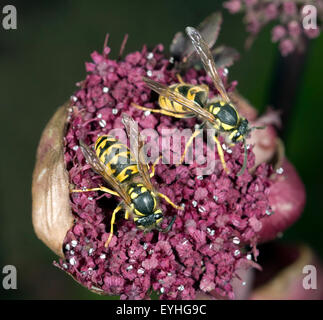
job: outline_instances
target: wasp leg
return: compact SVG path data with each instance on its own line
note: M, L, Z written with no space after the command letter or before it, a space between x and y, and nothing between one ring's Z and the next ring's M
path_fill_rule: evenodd
M164 199L164 200L175 208L179 210L184 210L183 208L175 204L165 195L159 192L158 191L158 196Z
M166 228L161 230L163 233L166 233L170 231L176 219L176 217L175 215L172 219L172 220Z
M244 172L247 166L247 147L246 140L244 140L244 159L243 164L241 169L237 174L237 176L241 176Z
M101 186L97 188L86 189L82 190L84 189L77 189L71 190L72 193L77 192L85 192L96 191L100 191L111 194L117 196L121 197L120 196L117 192L116 192L112 190L102 186Z
M126 209L125 215L125 219L128 220L130 215L129 211L127 210Z
M180 75L181 74L176 74L176 76L179 82L183 84L185 84L185 83Z
M106 249L107 248L112 238L113 234L113 226L115 222L115 218L117 213L122 209L123 209L123 205L121 204L119 204L115 209L112 214L112 217L110 223L110 233L109 237L106 242L105 245Z
M155 175L155 167L158 163L161 158L161 156L159 156L155 161L151 167L150 179L151 178Z
M216 136L214 136L214 140L217 146L217 150L220 158L220 160L222 164L223 168L228 175L230 171L229 170L226 165L226 162L225 162L223 150L220 142Z
M141 106L135 103L130 104L134 107L136 107L138 109L152 112L174 117L179 118L185 118L187 117L187 113L186 115L182 115L177 113L174 113L170 111L168 111L161 109L154 109Z
M196 130L192 135L187 143L185 147L184 152L180 160L181 165L182 164L185 158L185 156L187 152L189 147L192 143L195 137L197 137L201 132L201 130Z

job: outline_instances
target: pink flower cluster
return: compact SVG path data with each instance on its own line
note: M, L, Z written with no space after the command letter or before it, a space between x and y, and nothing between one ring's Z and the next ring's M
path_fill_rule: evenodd
M223 6L228 9L230 13L245 12L245 21L247 25L247 29L252 35L256 35L264 26L274 20L278 21L279 24L272 29L272 42L279 42L279 47L282 55L286 56L295 50L301 50L304 44L303 40L304 36L310 38L314 38L319 36L323 17L323 0L303 1L291 1L281 0L275 1L253 0L229 0L224 3ZM316 8L317 16L316 20L317 24L317 28L303 28L303 19L311 12L303 12L304 5L312 5Z
M219 162L212 175L200 176L195 175L196 164L178 166L158 164L152 181L156 189L170 197L173 202L184 207L184 211L176 210L161 199L160 204L165 216L163 227L176 215L175 223L168 233L153 231L146 234L137 229L133 221L123 219L122 215L116 220L115 234L108 248L103 247L109 235L111 213L119 202L116 197L98 192L71 193L71 205L75 220L73 228L68 232L64 244L65 259L60 260L57 265L86 287L102 294L120 295L122 299L148 299L153 289L160 295L160 299L194 299L199 292L212 296L234 297L232 282L240 268L253 265L258 253L256 246L259 232L262 226L261 220L266 218L271 211L268 198L271 170L267 164L261 164L252 175L246 170L241 177L236 176L242 165L244 153L241 145L237 145L229 152L225 152L225 158L231 173L227 176ZM176 71L163 53L162 44L150 51L145 47L139 52L128 54L123 61L108 59L110 48L106 47L102 55L96 52L92 54L93 63L86 63L87 77L78 84L79 88L71 98L69 122L65 139L65 161L71 183L77 188L92 188L105 184L101 177L95 173L86 162L79 146L80 138L88 145L93 144L99 135L105 134L114 128L122 128L121 113L129 113L139 124L139 129L154 128L161 133L164 128L192 128L199 121L195 118L181 120L162 115L144 112L130 106L131 102L157 109L157 96L148 89L141 77L146 76L168 85L177 82ZM213 96L216 92L211 80L203 70L189 69L183 77L187 83L207 83ZM255 158L251 146L248 151L248 169L254 166ZM219 70L227 89L232 90L237 83L228 84L222 70Z

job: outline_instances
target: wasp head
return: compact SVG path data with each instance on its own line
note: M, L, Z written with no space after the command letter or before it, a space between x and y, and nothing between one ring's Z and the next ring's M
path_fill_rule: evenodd
M249 133L250 131L248 120L244 118L242 118L239 123L238 125L231 133L228 137L228 142L232 145L233 145L237 143L242 142Z

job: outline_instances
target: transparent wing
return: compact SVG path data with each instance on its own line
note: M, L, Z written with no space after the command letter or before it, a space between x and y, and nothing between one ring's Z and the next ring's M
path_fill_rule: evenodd
M80 142L80 146L83 154L88 163L91 165L93 170L104 178L104 179L120 196L125 202L128 205L130 205L131 201L129 196L123 189L120 185L120 184L113 176L109 175L104 164L99 160L94 152L81 140Z
M200 34L195 28L191 27L187 27L186 30L187 35L189 36L194 46L196 51L201 59L202 62L206 71L211 77L217 90L218 90L224 101L231 102L227 94L222 81L216 69L212 54L208 46Z
M134 155L136 160L139 172L141 176L144 180L146 186L151 190L153 190L153 186L150 179L149 168L146 162L144 155L144 143L141 137L139 132L138 125L130 115L123 113L122 116L122 120L125 126L128 136L130 140L130 145L131 151Z
M176 102L180 104L191 111L195 114L201 117L205 120L210 122L213 123L215 122L215 117L209 112L201 107L199 104L192 100L190 100L185 97L181 94L164 85L153 80L149 78L143 77L144 82L145 81L149 88L153 90L159 94L174 102Z
M233 48L224 46L220 46L220 47L215 48L212 50L212 54L216 67L219 68L229 67L233 65L235 61L239 59L239 54L237 50Z
M175 36L170 47L170 51L172 55L183 63L187 65L192 65L196 63L198 58L195 54L195 51L191 41L187 39L182 32L178 32ZM200 33L210 49L213 47L218 37L219 32L222 21L222 16L220 12L214 12L205 19L202 22L197 28Z

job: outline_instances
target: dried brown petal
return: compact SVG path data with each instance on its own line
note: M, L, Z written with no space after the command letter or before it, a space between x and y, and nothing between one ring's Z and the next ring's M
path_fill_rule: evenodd
M37 151L36 163L33 174L32 189L32 217L34 229L38 237L53 251L58 255L63 257L62 245L67 232L72 227L74 219L70 208L69 185L69 180L64 161L64 148L63 144L68 112L68 103L59 108L49 122L43 132Z

